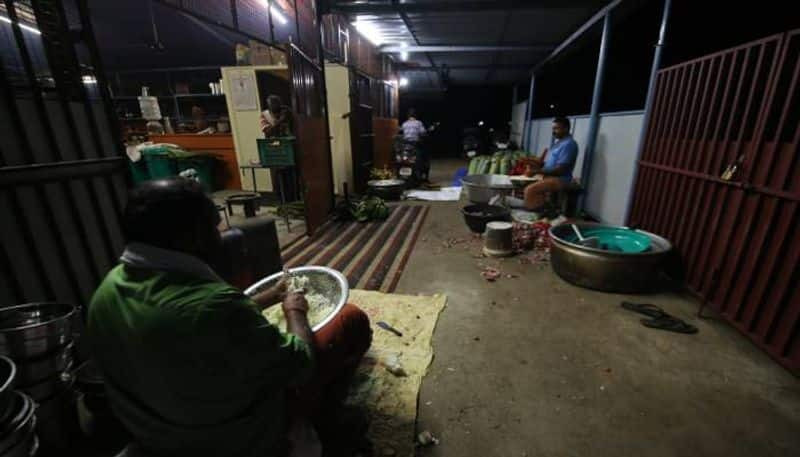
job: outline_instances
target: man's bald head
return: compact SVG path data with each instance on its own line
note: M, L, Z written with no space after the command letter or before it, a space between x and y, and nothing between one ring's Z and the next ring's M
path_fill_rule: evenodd
M186 178L171 178L144 182L135 188L130 195L123 219L123 229L128 242L140 242L166 249L182 251L206 259L218 245L219 235L216 227L219 222L219 215L213 202L206 196L200 183Z

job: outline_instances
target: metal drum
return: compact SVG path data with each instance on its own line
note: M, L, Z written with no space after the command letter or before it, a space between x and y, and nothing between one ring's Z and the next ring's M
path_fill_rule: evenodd
M652 291L657 285L665 262L672 249L671 242L650 232L635 230L636 235L647 235L650 239L650 246L647 251L635 253L614 251L582 245L573 241L575 236L571 224L561 224L550 228L551 248L551 264L554 271L563 279L578 286L609 292L628 293L640 293ZM601 228L633 230L621 227L590 223L575 224L581 231Z

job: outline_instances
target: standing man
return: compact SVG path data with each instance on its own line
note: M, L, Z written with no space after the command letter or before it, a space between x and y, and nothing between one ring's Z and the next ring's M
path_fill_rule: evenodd
M288 107L283 104L281 98L276 95L269 95L266 100L266 105L267 109L262 112L259 119L260 123L260 127L266 138L275 137L283 137L291 135L291 124L290 126L291 113Z
M415 108L408 108L408 119L401 125L401 129L404 141L410 143L415 143L417 154L417 161L421 179L427 182L430 168L430 162L425 151L421 147L421 141L427 132L422 122L416 118L416 112Z
M543 154L544 160L538 158L532 159L536 174L542 175L542 179L527 186L524 191L524 200L512 197L506 197L506 202L509 206L539 213L544 207L548 193L560 191L573 180L573 172L578 154L578 145L570 134L570 121L564 117L558 117L553 120L552 133L555 141L549 150L545 149Z
M354 305L348 305L322 330L313 334L306 315L309 306L302 294L287 293L280 285L250 297L223 281L209 265L221 245L217 210L198 182L179 178L145 182L132 192L122 222L128 243L118 265L110 271L98 288L89 304L87 330L95 361L103 374L109 402L114 412L133 437L137 446L147 454L175 457L217 456L250 457L286 455L288 430L292 424L312 422L321 435L330 434L329 408L335 408L344 397L349 380L372 339L368 317ZM261 310L280 304L287 321L287 333L282 332L262 317Z

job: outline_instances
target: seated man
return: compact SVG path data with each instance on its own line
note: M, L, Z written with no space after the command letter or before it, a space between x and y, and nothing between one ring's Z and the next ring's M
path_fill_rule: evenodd
M110 271L93 296L88 312L88 333L96 363L103 372L110 404L142 452L160 456L222 456L263 457L286 454L289 422L314 421L319 430L324 407L337 404L345 396L347 384L372 340L368 317L354 305L347 305L334 321L316 334L312 333L306 315L308 305L302 294L286 294L281 285L250 298L220 279L209 264L220 244L219 217L214 205L197 182L178 178L146 182L132 192L124 215L123 226L128 243L118 265ZM281 300L289 333L282 333L261 315L261 311Z
M578 145L570 134L570 121L563 117L558 117L553 120L552 129L553 136L556 140L550 149L544 151L545 160L537 159L532 159L535 168L534 172L543 175L541 180L528 185L524 191L524 200L511 197L506 197L506 203L512 207L538 212L542 210L546 202L547 194L551 192L556 192L561 190L572 181L573 177L572 173L578 156Z

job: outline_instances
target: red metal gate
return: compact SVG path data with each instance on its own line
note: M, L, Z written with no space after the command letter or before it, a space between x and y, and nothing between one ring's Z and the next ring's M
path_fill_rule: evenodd
M733 325L790 370L800 372L800 294L798 268L800 241L797 230L800 195L800 164L798 148L800 133L800 100L797 80L800 75L800 28L660 70L658 74L654 107L645 140L629 223L670 238L682 258L688 286Z

